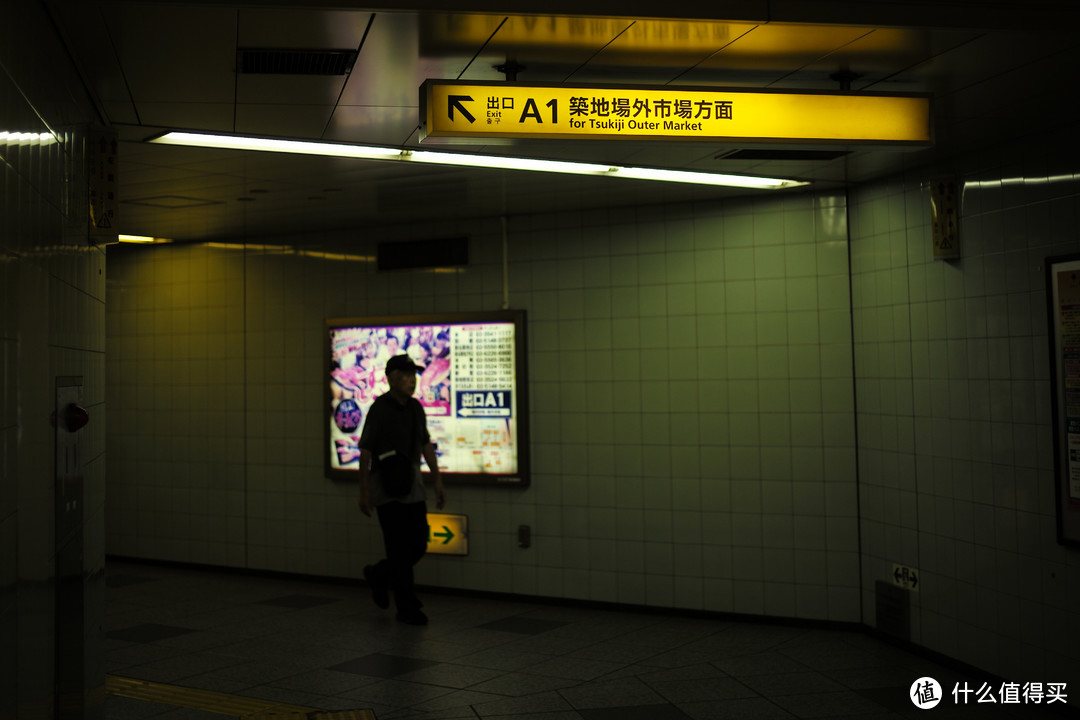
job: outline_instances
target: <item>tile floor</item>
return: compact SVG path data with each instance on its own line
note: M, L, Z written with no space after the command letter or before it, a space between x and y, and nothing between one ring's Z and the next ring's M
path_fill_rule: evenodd
M861 631L701 618L428 593L424 597L431 625L419 628L395 622L392 611L378 610L362 585L110 560L107 567L106 672L111 676L226 693L328 711L371 709L379 720L741 720L928 717L907 698L911 683L929 675L942 683L946 697L929 718L1067 717L1044 706L954 705L950 692L954 682L966 680L975 687L993 678L942 666L925 657L881 641ZM109 695L106 704L105 720L223 720L223 714Z

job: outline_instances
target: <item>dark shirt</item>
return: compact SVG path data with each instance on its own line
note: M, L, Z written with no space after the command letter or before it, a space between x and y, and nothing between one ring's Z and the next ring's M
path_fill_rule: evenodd
M374 457L372 467L372 499L375 505L380 505L389 500L382 491L378 460L379 456L392 450L408 457L416 469L413 491L399 501L406 502L416 502L425 499L420 469L421 449L430 439L423 407L416 398L411 398L404 404L399 403L389 392L378 397L369 408L359 443L361 449L369 451ZM409 448L410 435L414 441Z
M417 399L411 398L404 404L399 403L389 392L376 398L369 409L359 442L360 449L368 450L376 457L392 449L407 456L418 466L421 458L421 448L430 441L423 408ZM410 435L414 444L409 448Z

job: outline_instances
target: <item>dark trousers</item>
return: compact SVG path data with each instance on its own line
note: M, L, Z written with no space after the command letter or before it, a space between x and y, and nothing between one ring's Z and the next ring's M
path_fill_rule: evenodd
M399 611L415 610L422 606L414 591L414 577L413 568L426 552L429 531L427 521L426 502L411 503L389 502L376 508L386 551L386 558L375 564L372 571L373 580L393 591L396 606Z

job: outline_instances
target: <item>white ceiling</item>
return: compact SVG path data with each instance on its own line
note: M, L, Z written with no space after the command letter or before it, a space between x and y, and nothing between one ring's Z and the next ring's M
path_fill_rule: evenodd
M609 3L583 1L552 6L576 15L433 11L414 0L415 11L365 9L352 2L98 2L91 0L47 0L47 5L103 116L121 137L119 230L185 240L272 236L387 223L732 196L736 190L495 170L426 167L393 163L147 145L143 140L165 129L193 129L410 147L418 146L418 88L425 79L505 80L494 67L511 59L526 67L518 76L520 83L605 83L814 90L838 90L837 71L857 73L852 91L929 93L933 98L935 147L926 149L852 147L844 158L828 161L735 161L720 157L746 144L682 142L518 140L484 147L454 145L459 149L610 163L787 176L814 180L813 188L835 188L872 179L1071 120L1072 80L1080 69L1077 3L1033 0L1019 13L1013 3L971 0L853 3L842 0L741 0L723 8L726 18L707 19L699 3L675 1L649 10L652 18L612 17ZM354 49L359 57L348 76L253 75L236 73L237 48Z

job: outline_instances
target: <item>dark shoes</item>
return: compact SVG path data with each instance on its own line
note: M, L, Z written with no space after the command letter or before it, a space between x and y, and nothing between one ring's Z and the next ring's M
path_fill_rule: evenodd
M404 611L398 611L396 618L399 621L410 625L423 626L428 625L428 617L419 609Z
M389 594L387 587L373 579L373 567L369 565L364 568L363 573L364 577L372 591L372 597L375 604L382 609L387 609L390 603Z
M364 567L363 574L364 578L371 590L373 602L381 609L387 609L390 605L389 588L376 577L375 568L369 565ZM417 607L411 610L398 610L396 617L398 621L411 625L424 626L428 624L428 617Z

